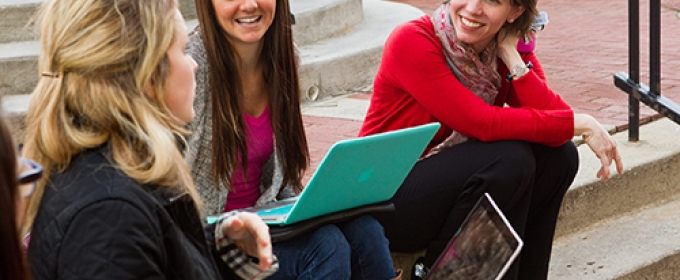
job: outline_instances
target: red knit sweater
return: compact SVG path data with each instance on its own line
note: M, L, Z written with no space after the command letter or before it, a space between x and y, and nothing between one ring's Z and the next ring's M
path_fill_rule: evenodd
M524 60L533 64L531 71L521 78L510 83L505 78L509 71L499 58L498 69L503 81L494 105L489 105L462 85L447 66L440 41L436 35L429 16L424 16L398 26L386 41L381 63L374 82L374 91L368 111L359 134L363 136L434 122L440 122L442 127L435 136L429 147L436 145L445 139L453 129L467 136L484 141L507 140L523 140L553 146L562 145L573 137L573 112L565 101L547 86L542 68L534 53L522 54Z

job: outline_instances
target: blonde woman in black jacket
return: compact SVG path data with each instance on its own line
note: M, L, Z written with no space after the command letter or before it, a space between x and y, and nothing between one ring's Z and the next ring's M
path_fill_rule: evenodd
M47 177L38 183L35 193L29 201L23 232L31 231L28 255L31 271L36 279L212 279L236 277L259 279L271 274L277 268L266 225L254 215L239 213L226 213L213 228L203 228L199 200L188 168L183 160L182 149L186 146L184 125L192 120L196 63L186 52L187 31L176 0L49 0L43 4L39 18L41 29L40 80L32 95L27 120L27 133L23 154L43 165ZM246 253L259 259L257 265Z

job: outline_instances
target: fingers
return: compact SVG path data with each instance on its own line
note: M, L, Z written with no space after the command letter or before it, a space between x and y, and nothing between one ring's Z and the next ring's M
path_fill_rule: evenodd
M273 263L273 257L271 239L268 226L256 215L251 213L239 213L239 217L244 223L245 232L253 237L252 240L255 244L250 244L257 251L253 253L258 257L261 271L267 269Z
M619 174L623 174L624 170L624 168L623 164L622 159L617 149L615 152L615 157L614 157L616 165L617 171Z
M598 173L598 178L599 178L604 182L608 180L610 178L611 174L609 166L611 165L611 159L605 156L599 158L602 165L600 170Z
M243 222L241 221L237 215L230 217L223 223L223 230L225 234L225 235L234 240L238 240L243 239L243 237L245 233Z
M265 270L272 265L273 261L273 257L272 248L271 242L268 240L258 240L258 257L259 261L260 269L264 271Z
M610 168L613 162L616 166L616 169L619 174L623 174L623 165L621 157L617 148L617 145L614 139L607 133L600 133L588 138L586 142L590 147L600 161L601 166L597 173L597 177L601 179L604 182L608 180L612 176Z
M273 260L272 245L269 233L269 230L264 223L260 223L265 227L259 226L255 229L257 233L256 232L257 254L261 270L265 270L272 264Z
M606 179L610 178L611 172L609 168L613 162L615 164L617 173L619 174L623 174L624 170L622 159L618 150L616 142L608 134L608 140L610 141L610 145L608 145L606 152L606 157L601 158L601 162L607 166L603 165L603 167L606 167L606 171L602 174L605 175L603 182L607 180Z
M508 51L517 50L517 44L520 38L519 33L520 32L514 33L508 33L508 32L507 28L501 28L496 37L497 38L498 46L501 51L498 55L501 55L503 51L502 50Z

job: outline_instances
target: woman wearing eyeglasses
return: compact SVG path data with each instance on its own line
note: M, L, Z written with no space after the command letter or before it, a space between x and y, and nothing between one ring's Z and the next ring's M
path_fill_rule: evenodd
M30 279L24 261L24 255L20 244L19 229L22 222L25 199L32 194L36 181L41 177L42 167L32 161L23 158L18 160L16 148L8 125L0 109L0 245L0 279L9 280L19 280Z

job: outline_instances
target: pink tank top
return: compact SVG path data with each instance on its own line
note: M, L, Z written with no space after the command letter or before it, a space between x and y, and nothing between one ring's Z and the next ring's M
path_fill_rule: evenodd
M238 209L249 207L254 205L261 194L259 189L262 172L262 166L269 158L274 151L273 132L270 120L268 106L259 117L254 117L244 113L243 115L246 127L248 160L247 176L244 178L241 164L233 171L231 178L234 190L229 192L226 203L225 212Z

